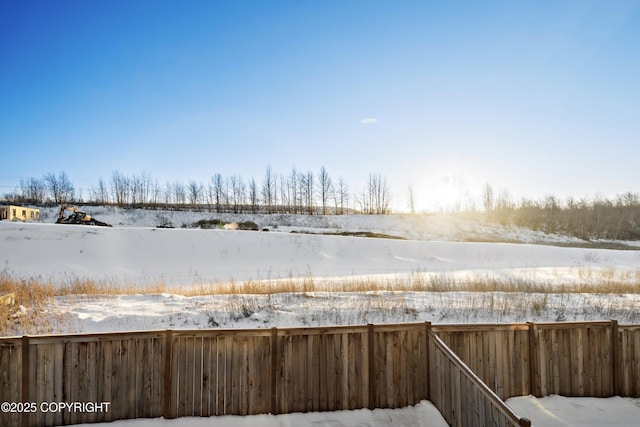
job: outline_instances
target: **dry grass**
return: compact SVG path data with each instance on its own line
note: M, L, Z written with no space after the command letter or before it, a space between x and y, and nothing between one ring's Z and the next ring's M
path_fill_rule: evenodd
M55 284L33 278L19 280L13 278L5 272L0 272L0 295L11 294L15 295L11 304L0 304L0 333L6 334L15 331L19 331L23 334L35 334L55 332L66 327L72 319L64 314L49 311L50 303L56 292Z
M39 306L57 296L78 295L132 295L170 293L186 296L213 295L264 295L285 293L334 292L350 293L383 291L396 292L451 292L455 291L478 292L570 293L619 294L640 294L640 270L631 272L618 272L612 269L597 271L583 269L577 272L577 279L569 280L560 277L546 280L530 277L515 276L501 277L489 274L476 274L472 276L459 277L449 273L436 274L417 272L407 275L377 276L351 276L336 278L318 278L311 275L299 278L256 280L202 283L185 286L169 285L161 281L149 284L119 283L109 280L99 281L75 278L62 282L55 282L38 278L20 279L15 278L5 271L0 273L0 294L15 292L16 305Z
M188 286L172 286L160 281L143 286L130 283L121 283L80 279L72 279L59 283L38 278L18 279L6 271L0 272L0 296L11 293L15 294L15 305L0 304L0 335L50 333L69 328L72 319L69 315L54 311L53 299L60 296L88 296L153 294L168 293L186 296L219 295L228 295L231 304L239 316L247 316L258 309L250 296L284 294L310 295L314 293L416 292L446 293L451 292L488 293L507 293L530 296L517 303L511 299L511 307L501 307L505 299L490 299L472 303L476 310L507 311L515 305L521 305L522 311L533 314L542 312L547 306L547 294L640 294L640 271L582 270L573 275L571 280L559 278L544 280L534 277L501 277L490 274L480 274L464 277L451 274L435 274L424 272L416 272L409 275L360 277L318 278L311 275L306 277L237 282L233 281L222 283L200 283ZM371 309L382 301L370 300ZM400 310L410 310L406 307L399 307Z

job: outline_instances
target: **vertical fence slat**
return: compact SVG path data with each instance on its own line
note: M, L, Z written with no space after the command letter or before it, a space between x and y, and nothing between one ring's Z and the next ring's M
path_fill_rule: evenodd
M425 389L424 398L430 400L431 398L431 383L432 379L431 374L430 343L430 334L432 326L430 322L425 322L424 346L425 347L421 349L424 351L425 369L424 373L425 383Z
M291 364L292 364L293 350L293 336L287 336L283 338L283 349L282 353L284 360L282 366L282 391L280 394L282 403L279 412L282 413L294 412L291 408L292 402L292 397L294 396L293 389L293 370Z
M163 346L164 340L159 336L155 336L152 343L152 360L151 383L151 397L152 401L151 406L151 413L150 417L160 417L163 413L163 406L162 395L164 388L164 381L163 383L164 374L163 367L165 366L163 358Z
M636 356L635 359L632 355L640 354L640 330L634 330L633 333L633 337L628 340L633 343L631 347L632 353L627 357L630 361L630 369L633 375L632 374L633 381L631 385L631 390L629 395L636 397L640 397L640 357Z
M216 382L217 386L216 401L216 415L227 415L228 386L227 379L228 381L227 368L228 367L227 360L227 337L223 336L218 336L216 339L216 351L217 357L216 368L217 372L216 376L217 378Z
M347 409L351 410L354 409L364 407L364 403L362 397L364 388L364 384L361 373L361 361L357 354L360 350L362 346L361 342L362 334L357 333L351 335L348 340L348 382L348 398Z
M633 370L635 380L633 384L634 388L634 392L629 394L635 397L640 397L640 357L636 356L635 358L631 357L629 358L634 361L632 368ZM640 354L640 330L636 330L634 333L634 345L633 347L634 351L634 355Z
M559 329L558 334L559 368L558 367L559 375L559 394L566 396L572 396L572 373L570 355L570 339L571 331L566 329Z
M5 345L0 345L0 388L2 391L3 401L17 402L22 400L22 380L22 350L20 342L17 340ZM22 416L17 413L6 412L0 411L0 425L10 427L19 427L22 422Z
M277 328L273 327L271 330L271 339L270 343L271 349L271 359L270 384L270 388L271 404L270 402L271 413L275 415L279 413L278 408L278 396L277 392L278 376L278 367L279 355L278 348L279 344L278 337Z
M215 376L212 367L212 337L203 337L202 348L203 356L202 365L202 416L209 416L214 415L212 411L212 384L214 384Z
M22 363L21 376L21 396L22 402L30 402L30 386L29 382L31 377L30 372L30 348L29 337L26 335L22 337L21 354ZM21 423L22 427L29 427L30 418L30 414L26 411L21 414Z
M612 378L612 395L616 396L620 394L620 363L619 348L620 344L618 323L616 320L612 320L611 337L611 347L612 369L611 380Z
M322 359L321 365L325 367L315 374L320 377L324 377L325 381L320 380L320 384L324 384L324 392L321 396L320 405L318 406L318 410L333 411L335 402L335 385L336 381L335 354L335 349L334 345L335 339L335 334L323 334L319 336L322 342L320 355Z
M237 357L237 352L235 351L234 338L229 336L225 337L225 407L224 414L230 415L232 414L236 414L238 397L238 387L236 377L238 364L233 362Z
M173 419L171 411L171 402L173 390L172 383L172 375L173 371L172 367L173 345L172 330L166 330L163 346L164 348L164 375L162 397L162 414L165 419Z
M368 374L368 408L373 410L376 406L376 396L377 392L376 387L376 381L375 346L375 330L373 324L368 324L367 341L367 352Z
M205 414L204 396L203 389L204 384L203 361L203 337L194 337L194 363L193 386L193 416L204 416Z
M584 347L584 330L581 328L574 333L575 341L572 347L576 354L576 361L577 365L574 371L575 379L577 382L577 395L585 395L585 385L586 375L584 353L583 349Z

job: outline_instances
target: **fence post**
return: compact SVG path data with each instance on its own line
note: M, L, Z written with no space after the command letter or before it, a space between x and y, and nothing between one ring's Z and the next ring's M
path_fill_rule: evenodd
M278 414L277 386L278 372L278 349L277 332L277 328L273 327L271 330L271 413L274 415Z
M430 321L426 321L425 324L426 330L426 334L425 338L426 346L425 360L426 366L426 382L427 386L426 393L426 397L425 395L426 400L430 400L431 381L430 374L430 336L431 326L432 326Z
M165 336L165 357L163 393L163 416L166 420L171 418L171 409L172 373L172 331L168 329Z
M30 383L30 346L29 337L26 335L22 337L21 352L22 365L21 376L21 392L22 402L26 403L30 401L30 391L29 387ZM29 412L23 410L21 417L21 427L29 427L29 423L30 419Z
M531 427L531 420L530 420L527 418L521 418L520 417L519 422L520 427Z
M612 324L611 340L612 354L612 390L613 396L619 396L620 392L619 387L620 383L619 370L620 372L619 359L619 337L618 324L617 320L611 320Z
M529 361L529 393L534 396L539 397L537 391L538 387L537 380L537 361L535 343L535 326L533 322L527 322L528 328L528 333Z
M374 343L375 345L374 336L374 325L370 323L368 326L368 378L369 382L368 399L368 409L375 409L376 387L375 353Z

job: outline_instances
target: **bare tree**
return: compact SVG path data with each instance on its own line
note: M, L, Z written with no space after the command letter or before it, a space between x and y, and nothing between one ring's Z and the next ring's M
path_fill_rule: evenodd
M325 215L327 214L327 203L330 193L331 179L325 167L322 166L318 174L319 192L321 201L322 209L322 214Z
M489 183L485 183L484 187L483 188L483 205L485 212L489 212L493 210L495 206L494 197L494 192L492 187Z
M640 194L631 192L627 192L616 196L616 205L620 207L634 207L640 205Z
M370 174L369 177L365 193L366 201L366 207L365 211L370 214L385 214L389 212L390 192L387 182L386 177L382 177L380 173L375 174Z
M174 200L173 199L173 186L171 182L167 181L165 184L163 194L164 203L167 205L173 204Z
M174 199L176 204L180 204L184 205L186 203L187 197L186 191L183 183L179 181L176 180L173 185Z
M559 203L556 197L552 195L550 195L545 198L544 203L544 208L547 213L547 217L544 225L546 232L552 232L556 231L557 223L557 214L559 210Z
M289 183L287 178L281 173L279 177L280 200L281 210L290 210L290 202Z
M339 207L339 214L345 214L345 206L349 207L348 206L349 202L349 189L347 185L341 176L338 180L336 191L337 191L337 199L340 200L335 202Z
M224 188L222 175L220 173L216 173L212 178L213 190L214 200L216 212L221 213L221 205L223 201L223 194Z
M162 191L158 179L156 178L153 184L152 191L152 203L155 205L159 203Z
M497 221L503 225L508 225L511 221L512 210L516 207L509 192L507 189L501 189L494 203L494 217Z
M229 179L228 177L223 180L222 195L222 203L224 207L223 209L228 212L229 211L229 207L231 203L230 190L230 184Z
M139 175L134 175L131 179L131 200L132 204L144 204L149 201L149 197L151 190L151 181L150 177L145 173L147 172L143 172Z
M109 202L109 192L106 184L104 180L100 177L98 181L98 186L91 189L91 196L95 202L101 204L105 204Z
M199 204L202 200L202 185L191 179L188 186L188 191L189 203L194 207Z
M113 197L114 202L119 206L123 206L128 203L129 193L129 182L128 178L117 170L112 171L111 184L111 190Z
M411 215L415 214L415 200L413 186L410 184L408 187L408 205Z
M258 189L257 184L254 178L252 177L249 183L249 201L252 213L256 213L258 209L259 199Z
M274 198L275 192L274 175L269 164L266 169L263 181L262 194L264 204L269 214L273 212Z
M370 173L368 179L366 192L367 196L367 213L371 214L375 213L375 204L377 189L377 184L376 175Z
M44 203L46 188L44 181L33 178L27 179L20 179L20 186L21 194L19 198L24 202L33 204L40 205Z
M75 190L73 185L65 172L60 172L57 176L53 173L48 173L43 177L45 186L53 199L54 203L58 204L73 200Z
M314 176L313 172L309 171L306 174L300 173L298 179L299 186L300 190L300 199L302 203L304 208L308 214L313 214L314 206Z
M298 190L298 174L295 167L293 167L292 172L289 178L288 182L288 186L290 205L290 211L296 214L299 210L298 195L299 188Z
M129 179L130 189L130 202L132 206L136 206L139 204L144 203L144 175L136 176L138 175L134 175Z
M370 198L368 194L367 193L367 187L363 187L361 194L359 196L356 194L354 202L359 207L359 211L364 214L369 214L371 213L370 206Z
M239 213L243 204L245 203L246 186L241 176L230 176L231 192L231 197L230 197L233 208L233 213Z

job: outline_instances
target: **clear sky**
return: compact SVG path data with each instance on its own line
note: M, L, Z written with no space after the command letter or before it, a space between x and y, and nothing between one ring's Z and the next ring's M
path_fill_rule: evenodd
M426 207L447 192L452 179L462 180L472 192L487 182L514 195L538 198L548 194L579 197L640 191L640 1L539 1L373 1L196 1L192 0L68 1L0 0L0 193L13 190L21 178L42 177L45 173L65 171L78 188L88 189L117 170L128 175L144 173L161 181L208 181L215 172L261 180L268 164L274 172L288 174L292 169L317 171L324 165L333 179L341 177L359 192L372 171L388 177L395 208L406 208L409 184L413 186L418 207Z

